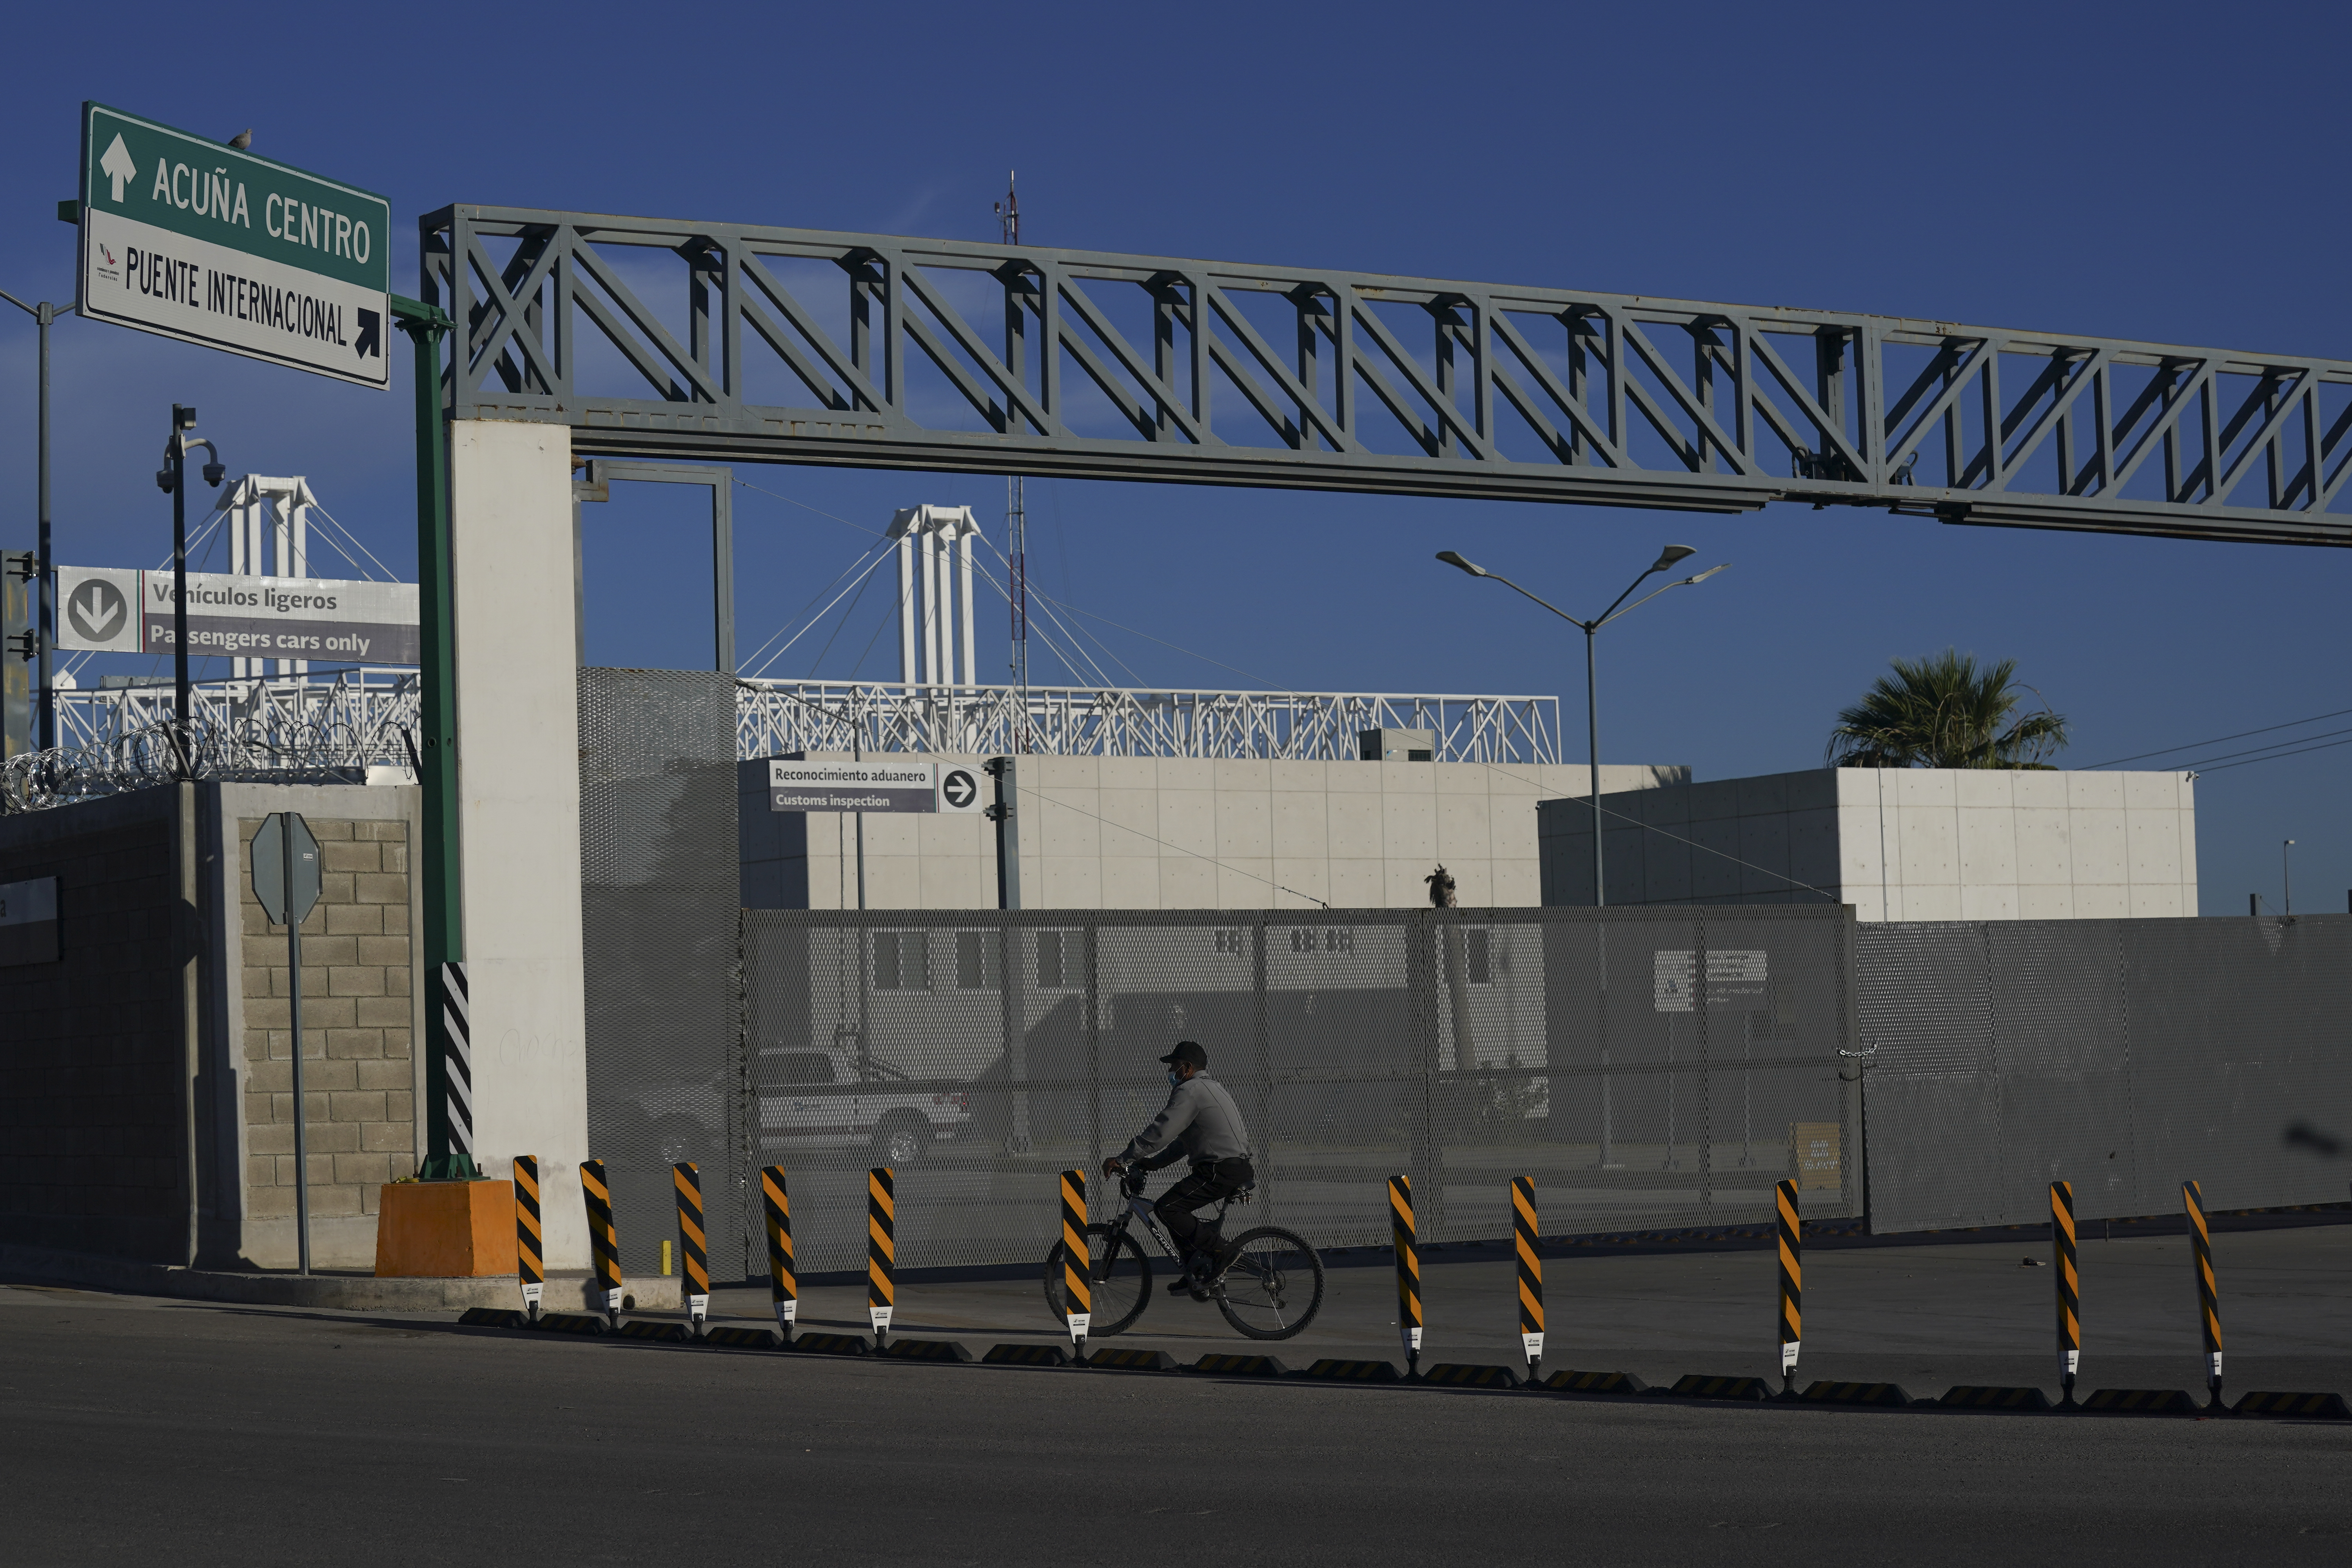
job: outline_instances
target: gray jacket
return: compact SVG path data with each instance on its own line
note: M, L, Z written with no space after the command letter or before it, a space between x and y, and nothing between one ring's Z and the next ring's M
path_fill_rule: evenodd
M1247 1132L1234 1100L1225 1088L1202 1071L1175 1086L1160 1113L1118 1155L1121 1161L1139 1161L1144 1169L1156 1169L1181 1159L1192 1163L1250 1157Z

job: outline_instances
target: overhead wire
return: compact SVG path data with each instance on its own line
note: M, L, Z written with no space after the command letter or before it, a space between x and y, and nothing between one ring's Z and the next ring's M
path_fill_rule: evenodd
M2351 708L2200 741L2171 746L2095 764L2087 764L2092 769L2113 767L2124 763L2142 760L2259 734L2315 722L2352 713ZM2284 742L2278 744L2289 744L2294 742Z

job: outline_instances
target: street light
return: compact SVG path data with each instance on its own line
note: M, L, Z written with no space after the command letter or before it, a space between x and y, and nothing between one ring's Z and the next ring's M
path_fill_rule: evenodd
M173 405L171 431L164 450L164 467L156 473L158 487L173 496L173 606L175 683L173 732L177 776L184 779L194 777L189 731L191 688L188 657L185 508L184 500L186 455L191 446L205 447L211 458L202 468L203 480L216 489L225 479L226 470L216 447L209 438L190 437L197 420L194 407Z
M2291 837L2283 841L2282 854L2283 872L2283 891L2284 902L2284 915L2292 916L2292 894L2290 857L2287 852L2297 842Z
M34 316L38 327L37 579L34 628L36 644L38 716L37 749L47 750L56 746L55 701L52 688L52 646L55 638L56 616L50 497L49 327L59 315L71 315L74 308L46 301L32 306L0 289L0 298Z
M1482 568L1452 551L1440 552L1435 558L1476 577L1491 579L1513 589L1582 629L1587 640L1589 782L1593 838L1593 901L1595 908L1604 905L1601 793L1599 777L1594 640L1599 629L1674 587L1695 585L1727 568L1727 562L1693 576L1670 583L1627 606L1624 602L1647 577L1667 569L1696 552L1686 545L1668 544L1654 562L1601 614L1587 621L1568 614L1507 578Z

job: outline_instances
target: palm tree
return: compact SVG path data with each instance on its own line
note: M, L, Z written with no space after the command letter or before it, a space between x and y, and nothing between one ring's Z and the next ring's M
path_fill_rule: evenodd
M2016 717L2025 690L2014 681L2015 659L1980 667L1973 657L1950 649L1920 659L1891 659L1892 674L1876 679L1861 702L1840 712L1825 752L1832 766L1996 769L2049 768L2044 759L2068 743L2067 719L2047 709Z

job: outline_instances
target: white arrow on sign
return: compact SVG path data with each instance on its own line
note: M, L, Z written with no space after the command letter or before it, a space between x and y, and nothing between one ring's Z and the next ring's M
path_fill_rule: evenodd
M119 132L100 159L100 169L111 180L113 202L122 202L124 184L137 174L137 166Z

